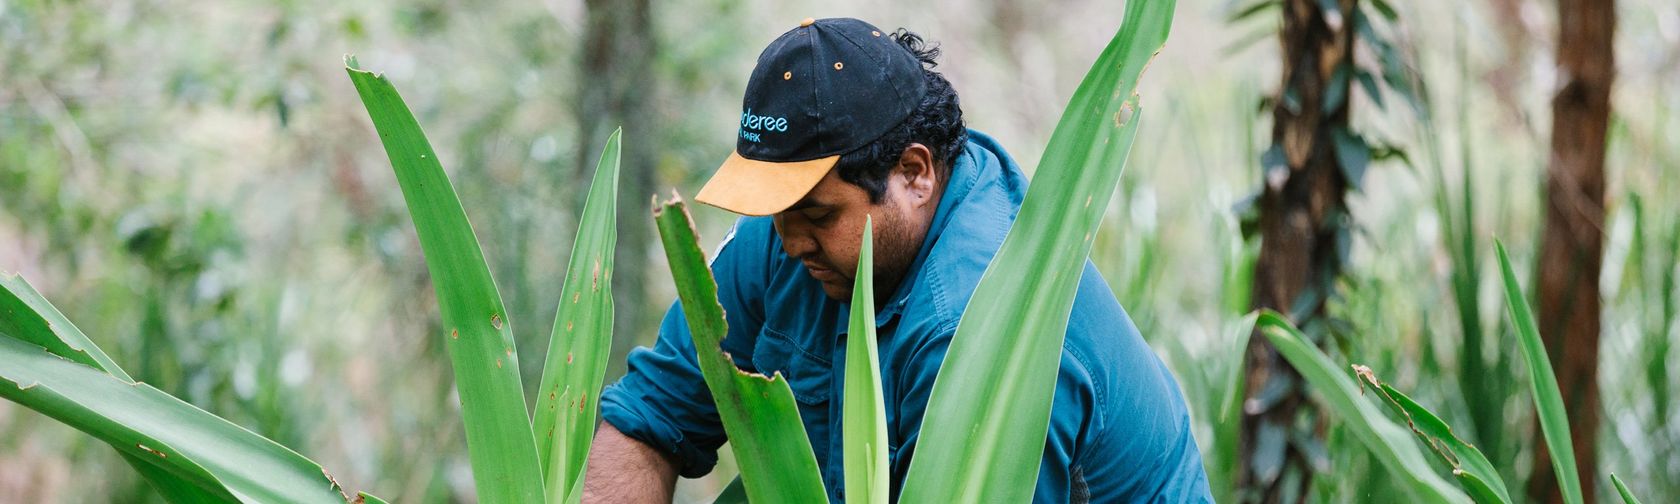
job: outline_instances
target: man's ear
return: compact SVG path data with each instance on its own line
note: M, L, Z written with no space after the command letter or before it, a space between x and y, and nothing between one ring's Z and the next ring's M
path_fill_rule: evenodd
M931 152L925 145L918 143L911 143L904 150L897 164L894 168L893 174L904 186L906 193L916 206L923 206L933 201L937 187L937 171Z

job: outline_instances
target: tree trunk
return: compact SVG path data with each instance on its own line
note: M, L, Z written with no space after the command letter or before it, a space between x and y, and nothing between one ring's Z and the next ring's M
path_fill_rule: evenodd
M1349 236L1344 192L1348 184L1336 152L1335 130L1347 131L1349 79L1332 79L1337 67L1352 69L1354 33L1348 14L1357 9L1357 0L1339 0L1339 12L1325 12L1316 0L1285 0L1283 4L1283 87L1273 107L1273 146L1262 159L1263 189L1258 202L1261 249L1255 269L1252 296L1253 307L1274 309L1288 315L1311 336L1316 320L1324 315L1324 302L1340 269ZM1242 501L1274 503L1305 501L1313 471L1312 455L1301 448L1321 442L1322 426L1308 410L1303 380L1262 336L1254 336L1246 350L1245 395L1238 480Z
M623 127L614 294L616 301L612 355L609 377L624 374L624 357L632 347L655 339L648 309L646 279L649 245L653 234L649 202L655 191L655 150L658 128L653 117L653 56L656 51L649 0L586 0L587 20L579 75L586 84L579 86L575 108L578 122L577 181L582 181L575 192L580 202L606 141L614 128Z
M1594 500L1595 435L1599 425L1599 394L1596 380L1601 319L1598 283L1602 261L1605 205L1605 157L1612 82L1614 77L1613 40L1615 17L1613 0L1559 0L1558 67L1562 85L1553 99L1551 152L1547 181L1546 221L1539 258L1538 319L1540 332L1557 375L1572 434L1572 444L1584 496L1588 503ZM1562 503L1562 495L1544 442L1538 442L1529 493L1537 502Z

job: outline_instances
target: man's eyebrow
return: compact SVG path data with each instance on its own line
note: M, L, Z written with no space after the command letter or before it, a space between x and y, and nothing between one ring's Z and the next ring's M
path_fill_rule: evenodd
M783 211L797 211L814 207L831 206L826 202L809 198L808 196Z

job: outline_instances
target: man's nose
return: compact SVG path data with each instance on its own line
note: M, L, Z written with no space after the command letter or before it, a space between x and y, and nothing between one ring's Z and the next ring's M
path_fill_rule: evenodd
M777 216L774 221L782 239L782 246L785 253L794 258L803 258L815 252L817 248L816 244L809 231L809 226L798 216L789 217Z

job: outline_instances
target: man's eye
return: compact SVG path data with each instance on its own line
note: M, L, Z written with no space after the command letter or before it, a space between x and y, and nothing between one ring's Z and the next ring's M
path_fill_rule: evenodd
M809 221L813 223L824 223L832 217L834 212L827 210L820 210L818 211L808 211L804 213L804 217Z

